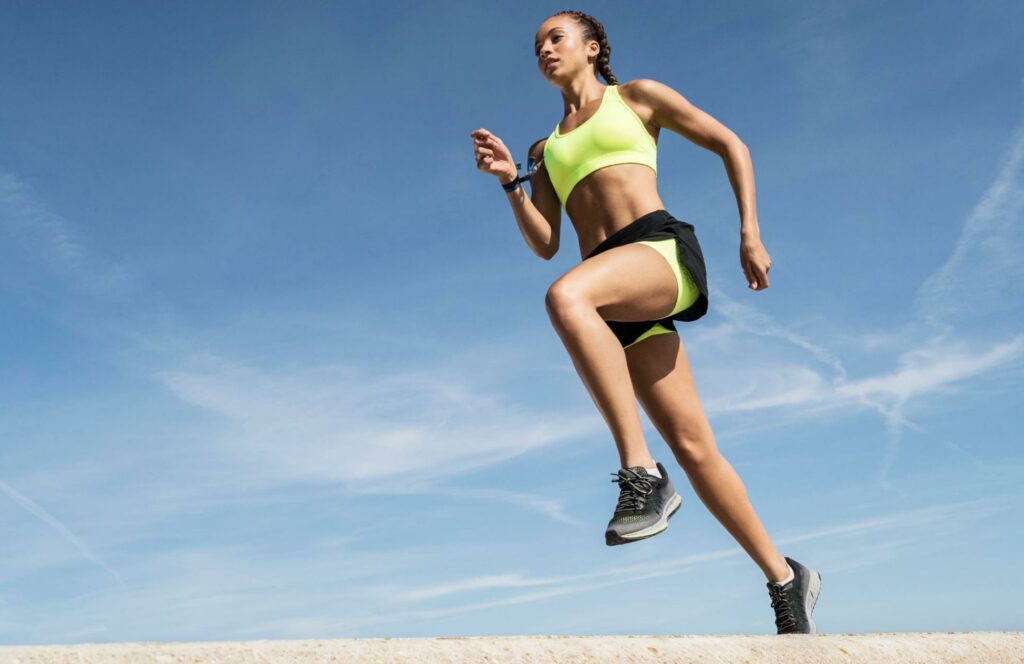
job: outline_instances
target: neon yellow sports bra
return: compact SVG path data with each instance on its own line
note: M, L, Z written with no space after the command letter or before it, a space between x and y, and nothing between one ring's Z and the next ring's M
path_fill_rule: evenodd
M607 85L597 111L580 125L564 134L560 133L557 124L547 140L543 152L543 163L563 207L575 185L590 173L607 166L624 163L640 163L648 166L657 174L656 155L656 143L643 122L621 97L617 85Z

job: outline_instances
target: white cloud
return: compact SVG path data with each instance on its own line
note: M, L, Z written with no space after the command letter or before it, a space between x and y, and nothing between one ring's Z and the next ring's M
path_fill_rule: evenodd
M838 387L835 392L842 398L878 397L890 400L901 405L912 397L941 390L957 382L997 369L1011 366L1024 355L1024 334L987 348L971 348L966 341L938 337L928 340L921 346L901 354L898 359L899 368L886 374L849 382Z
M275 370L263 370L214 358L202 361L199 368L159 372L158 378L180 399L225 417L231 429L218 437L220 444L236 455L240 464L256 463L269 480L343 481L354 492L417 492L441 478L459 475L524 453L602 431L603 423L595 413L537 412L463 382L423 371L383 374L340 365Z
M960 323L971 315L1020 309L1024 271L1024 182L1024 123L1016 130L996 178L964 223L963 231L948 260L920 286L914 304L915 319L890 330L876 328L862 335L846 331L839 340L858 351L895 352L895 369L850 378L839 354L773 320L770 316L717 290L713 294L714 307L729 323L694 335L709 368L700 378L703 404L711 417L766 411L787 424L801 418L829 416L837 410L874 410L883 417L888 431L888 447L878 475L883 485L895 459L904 427L922 429L904 415L908 401L930 395L955 393L966 382L1003 369L1016 369L1024 352L1024 335L1004 334L1001 340L974 341L953 335L952 315L961 314ZM832 369L828 377L816 368L819 363ZM793 347L811 357L792 357ZM998 327L988 326L986 334L998 334ZM770 425L762 420L757 428Z
M118 584L122 584L121 576L94 553L89 546L77 536L64 524L42 507L15 489L4 481L0 481L0 492L4 493L21 508L52 528L65 540L74 546L82 556L99 566L112 576Z
M964 223L960 237L947 261L924 281L915 297L914 306L917 315L926 320L943 320L958 316L971 317L994 312L1019 311L1024 301L1024 123L1014 133L996 177Z
M727 335L719 329L714 340L702 338L699 352L710 367L700 378L706 412L712 416L775 409L805 410L819 414L836 408L873 409L888 412L887 407L904 405L911 398L946 390L955 384L1001 368L1012 367L1024 354L1024 335L1013 337L995 345L975 344L946 335L931 337L901 353L895 359L896 369L851 379L838 372L830 378L805 361L787 356L785 349L768 343L758 344L743 340L740 327L732 327ZM771 335L790 342L792 336L762 313L757 313L764 330L777 329ZM808 342L808 350L816 357L832 357L831 353ZM825 363L831 366L841 366L837 359Z
M358 617L334 619L327 617L305 618L297 617L252 626L249 633L256 634L282 630L296 635L347 632L371 625L409 623L504 606L535 602L549 598L686 573L698 567L717 562L729 564L746 558L746 553L738 545L712 551L675 557L670 560L645 560L629 564L619 563L576 574L547 577L529 577L516 572L474 576L420 587L406 588L398 599L405 601L422 601L460 593L486 591L489 599L452 606L387 612L366 610ZM957 502L904 511L861 520L816 528L797 534L776 538L776 544L783 547L802 542L819 541L824 545L835 544L839 553L838 569L866 566L877 560L880 547L891 549L908 541L933 539L939 535L952 535L980 519L1004 512L1011 507L1004 497ZM500 597L491 597L501 590L537 587L542 589ZM814 567L823 566L826 561L807 561Z
M0 229L4 230L21 245L32 259L41 258L51 272L66 279L76 288L83 288L92 295L111 296L123 294L129 286L126 272L117 264L98 258L87 249L81 235L71 222L52 211L35 197L27 184L13 174L0 172Z
M751 335L777 338L805 351L818 361L830 367L838 379L846 378L847 372L839 357L824 347L776 322L769 316L752 305L743 303L717 288L712 288L711 295L715 303L715 311L723 316L737 328Z
M500 501L509 503L536 511L556 521L572 525L583 526L583 522L568 515L565 510L564 501L531 493L518 492L501 489L466 489L440 486L429 491L433 495L443 495L464 498Z
M518 588L549 585L562 581L557 578L529 578L517 573L502 574L473 577L442 584L409 589L400 586L389 593L395 600L408 602L428 600L449 595L475 591Z

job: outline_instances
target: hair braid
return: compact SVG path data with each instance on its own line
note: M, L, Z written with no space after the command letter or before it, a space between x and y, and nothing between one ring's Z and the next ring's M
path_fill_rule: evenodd
M595 64L596 69L609 85L617 85L618 81L612 72L610 66L610 58L611 50L604 27L597 19L581 11L573 10L563 10L552 15L570 14L583 28L583 37L585 41L593 40L598 41L600 48Z

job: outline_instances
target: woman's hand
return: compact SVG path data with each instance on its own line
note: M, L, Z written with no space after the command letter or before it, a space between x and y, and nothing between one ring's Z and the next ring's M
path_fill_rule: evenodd
M474 142L475 157L478 170L497 176L502 184L506 184L518 177L518 172L511 153L500 138L483 128L470 132Z
M745 238L741 239L740 250L740 263L748 283L748 287L754 290L762 290L768 288L768 274L771 264L771 259L758 237Z

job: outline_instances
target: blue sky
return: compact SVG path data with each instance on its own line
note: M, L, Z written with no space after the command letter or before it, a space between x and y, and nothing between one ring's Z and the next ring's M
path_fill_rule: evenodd
M545 288L580 259L566 218L562 250L548 263L528 251L497 182L475 170L469 131L486 126L522 157L562 116L561 96L537 72L531 51L535 29L560 6L543 3L52 3L0 5L0 322L0 642L9 644L380 636L571 634L772 634L773 616L762 573L700 503L659 435L641 414L654 458L665 463L684 500L666 532L636 545L607 548L602 535L617 499L615 446L543 310ZM676 134L662 132L658 188L669 212L695 225L708 263L712 305L706 318L679 327L718 446L741 475L755 508L782 552L822 571L824 587L815 615L820 632L1021 629L1024 454L1021 450L1024 245L1024 5L995 2L928 3L592 3L582 8L607 26L616 77L660 79L737 132L753 153L761 236L774 262L768 291L747 290L737 259L739 218L722 161Z

